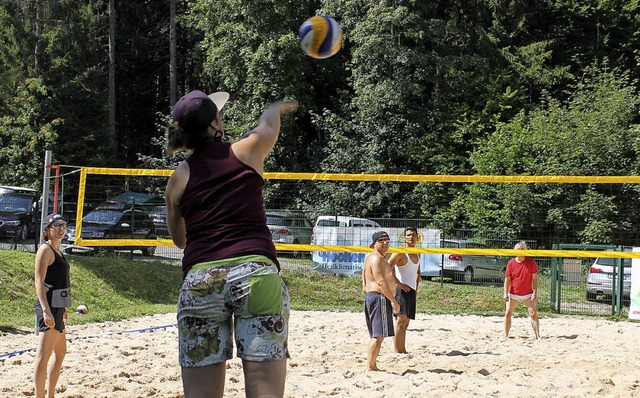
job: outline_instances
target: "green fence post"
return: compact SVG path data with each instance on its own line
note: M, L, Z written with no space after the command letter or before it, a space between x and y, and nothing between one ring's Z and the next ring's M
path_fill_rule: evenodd
M557 274L557 269L558 257L551 257L551 275L550 273L551 280L551 293L550 291L551 299L551 305L554 310L559 313L560 309L559 303L556 302ZM552 248L554 250L558 250L558 245L553 243Z
M623 266L624 260L621 258L617 258L615 262L617 266L614 278L614 283L615 283L613 287L616 291L615 310L619 316L621 314L622 310L623 289L624 283L624 271ZM624 251L624 248L621 246L617 246L618 251Z

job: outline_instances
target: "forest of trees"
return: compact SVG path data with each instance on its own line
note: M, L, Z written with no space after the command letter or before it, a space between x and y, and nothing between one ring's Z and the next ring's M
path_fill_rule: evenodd
M284 123L279 144L267 162L266 171L430 174L545 175L637 175L640 167L640 91L640 5L638 0L324 0L126 0L0 0L0 183L39 187L45 148L54 151L54 163L83 166L173 168L182 155L163 157L165 127L173 98L193 89L230 91L232 100L223 112L229 135L236 138L253 126L264 107L275 99L296 98L302 105L297 115ZM419 184L375 191L370 184L343 196L328 184L300 197L294 207L317 206L330 197L332 205L354 215L369 216L371 196L395 205L384 214L448 220L460 228L501 230L514 237L533 229L568 231L567 238L582 243L628 242L638 238L636 214L640 214L639 186L632 185L609 186L457 185ZM331 16L341 24L345 36L342 51L327 60L314 60L299 49L297 31L304 19L317 14ZM170 36L173 21L176 28L176 51L172 54ZM175 88L171 83L171 61L175 64ZM393 197L412 198L410 205Z

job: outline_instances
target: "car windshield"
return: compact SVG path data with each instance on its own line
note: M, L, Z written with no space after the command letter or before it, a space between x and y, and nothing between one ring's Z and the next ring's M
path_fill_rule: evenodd
M445 241L443 242L442 243L442 247L449 248L456 248L460 247L460 246L459 242Z
M20 211L25 212L30 210L33 199L31 197L13 196L0 196L0 211Z
M98 210L88 214L83 218L83 222L89 222L99 224L115 224L122 218L123 214L121 211L111 210Z
M322 227L331 227L342 226L346 226L346 222L341 222L334 219L322 219L317 221L317 226Z
M617 259L611 258L599 258L596 263L603 266L607 266L614 267L615 263L613 262ZM631 267L631 260L630 258L626 258L624 259L623 260L623 267L626 268Z
M292 223L292 219L279 216L271 215L267 215L267 224L270 225L290 226Z
M103 202L97 207L100 209L122 209L126 207L125 203L114 201L105 201L107 202Z

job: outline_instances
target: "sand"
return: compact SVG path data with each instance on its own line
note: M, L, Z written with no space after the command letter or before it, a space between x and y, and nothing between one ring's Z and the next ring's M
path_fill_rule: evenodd
M294 311L291 316L290 346L292 357L288 363L286 397L504 397L640 397L640 324L626 321L616 322L596 318L562 317L541 319L541 341L534 340L529 321L522 308L513 322L511 338L503 338L502 317L492 317L419 314L410 324L407 336L407 354L395 354L391 337L384 340L378 363L380 372L366 371L366 349L369 338L362 313ZM68 324L68 349L57 390L56 397L182 397L180 370L177 363L175 313L108 323L81 325ZM19 333L2 333L0 341L0 397L33 397L32 370L37 338L30 330ZM227 363L226 397L244 397L241 362L236 358ZM9 357L1 355L17 351L25 351Z

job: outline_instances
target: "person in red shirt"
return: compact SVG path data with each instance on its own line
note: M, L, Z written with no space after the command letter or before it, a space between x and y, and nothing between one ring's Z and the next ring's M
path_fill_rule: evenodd
M511 325L511 321L513 313L519 302L523 302L527 308L536 339L540 339L539 324L539 319L536 304L538 296L538 268L534 258L523 256L517 256L508 262L505 275L503 299L506 301L506 308L504 322L504 328L506 337L508 338ZM517 250L527 250L527 246L525 242L518 242L513 249Z

